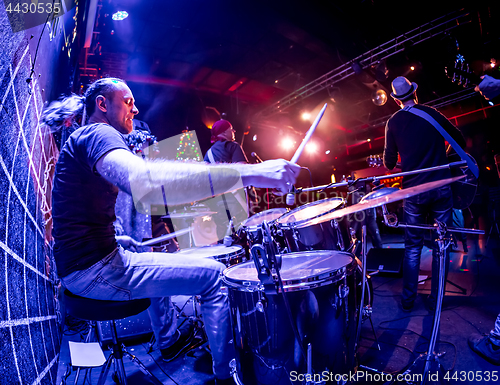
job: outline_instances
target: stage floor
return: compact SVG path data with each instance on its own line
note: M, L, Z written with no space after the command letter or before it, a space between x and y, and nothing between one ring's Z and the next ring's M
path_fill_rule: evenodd
M486 376L500 375L500 367L492 365L471 351L466 341L470 333L489 333L500 310L500 241L496 239L474 241L469 237L469 252L464 254L460 241L457 250L451 252L449 281L465 289L465 294L451 284L447 283L436 352L441 352L440 362L445 370L450 370L451 383L471 384L492 383L497 381L485 380ZM388 373L402 372L421 354L427 351L433 320L433 313L429 313L424 304L424 300L430 291L430 281L420 284L418 297L412 313L403 312L399 305L402 282L402 277L379 274L372 277L374 291L373 312L371 317L380 349L379 351L369 320L363 323L358 351L359 364ZM168 364L163 362L157 349L148 354L148 340L128 345L128 350L135 355L166 385L175 384L206 385L214 383L209 354L200 348ZM79 340L79 336L64 335L60 357L57 384L63 383L62 378L69 374L65 382L72 385L76 374L68 369L70 360L68 346L68 340ZM129 385L150 383L134 363L124 358ZM423 278L431 275L431 251L424 247L420 273ZM401 235L383 235L384 248L404 248ZM93 370L85 384L97 384L100 368ZM383 383L384 381L365 381L366 377L358 376L356 383ZM105 384L114 384L110 375ZM83 375L77 383L83 384ZM484 378L480 382L478 374ZM184 299L178 298L179 304Z

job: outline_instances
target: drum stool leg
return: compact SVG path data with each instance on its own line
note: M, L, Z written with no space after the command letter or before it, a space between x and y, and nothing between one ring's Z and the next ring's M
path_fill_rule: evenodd
M137 365L142 372L156 385L162 385L163 383L150 372L147 368L138 358L127 351L123 345L118 340L115 320L109 320L112 340L111 352L103 366L98 382L98 385L104 385L111 366L114 361L116 372L115 371L116 379L120 385L127 385L126 375L123 360L125 354L128 358Z

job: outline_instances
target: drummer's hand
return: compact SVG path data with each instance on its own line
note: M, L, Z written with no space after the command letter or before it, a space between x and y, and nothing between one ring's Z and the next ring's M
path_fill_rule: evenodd
M299 165L290 162L282 159L266 161L255 165L253 165L255 174L253 178L252 185L257 187L274 189L274 193L278 195L283 195L289 192L301 170Z
M129 248L132 246L136 247L138 246L138 242L129 236L125 235L120 235L122 236L117 236L115 237L118 244L122 246L124 248Z

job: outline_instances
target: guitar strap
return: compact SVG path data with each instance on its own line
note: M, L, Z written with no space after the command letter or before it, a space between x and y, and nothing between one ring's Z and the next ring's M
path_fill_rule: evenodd
M434 126L448 142L460 157L463 160L467 162L467 166L476 178L480 177L479 176L479 171L477 166L472 160L458 144L444 128L430 115L424 111L416 108L412 108L412 106L407 106L402 109L420 117L424 119Z

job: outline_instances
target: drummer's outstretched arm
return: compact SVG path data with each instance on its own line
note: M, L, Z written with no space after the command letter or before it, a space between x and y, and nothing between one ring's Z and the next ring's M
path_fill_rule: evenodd
M168 203L173 205L187 203L207 198L245 186L251 185L266 188L274 188L286 194L300 172L300 166L281 159L267 161L256 165L244 164L224 164L210 165L198 162L186 162L162 160L148 161L142 159L123 149L117 149L107 153L96 163L96 171L107 180L144 203L163 204L165 197Z

